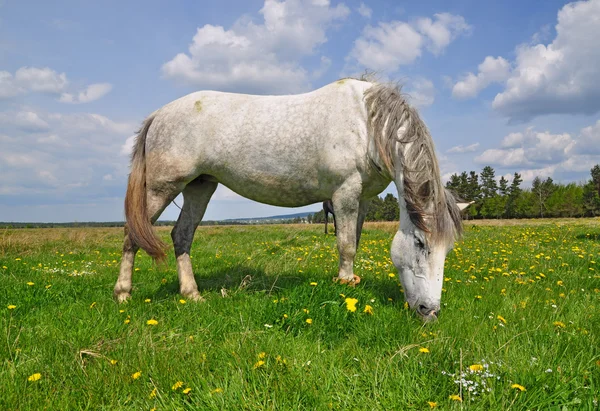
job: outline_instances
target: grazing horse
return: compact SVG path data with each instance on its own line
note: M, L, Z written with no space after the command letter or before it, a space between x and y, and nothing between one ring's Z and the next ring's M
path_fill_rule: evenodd
M451 193L444 189L432 139L416 110L409 105L397 86L350 79L342 79L309 93L289 96L257 96L208 91L195 92L172 102L151 114L144 122L134 144L125 202L126 227L120 273L114 289L115 299L123 302L130 296L135 253L141 248L156 260L164 260L166 246L151 227L169 203L181 192L185 201L172 233L181 294L190 299L201 299L192 269L190 251L195 231L205 212L208 203L219 183L249 199L277 206L298 207L330 199L336 211L339 260L338 280L354 284L358 280L353 271L353 264L369 200L380 193L393 181L398 191L400 223L391 245L391 258L398 270L406 301L424 320L435 319L440 307L445 256L461 233L462 223L459 209Z
M333 216L334 224L334 235L337 235L337 228L336 219L333 207L333 204L331 200L330 200L323 201L324 220L325 222L325 231L324 229L325 234L328 234L328 214L330 214Z

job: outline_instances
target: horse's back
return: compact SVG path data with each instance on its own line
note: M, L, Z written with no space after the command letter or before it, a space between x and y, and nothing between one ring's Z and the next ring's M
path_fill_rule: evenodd
M157 161L156 168L163 173L172 171L177 178L190 180L202 174L209 175L245 197L266 203L289 206L314 203L330 197L332 191L352 173L361 172L368 167L366 152L368 140L363 93L370 83L353 80L341 80L309 93L287 96L261 96L205 91L193 93L168 104L156 112L147 139L147 150L151 159L153 155Z

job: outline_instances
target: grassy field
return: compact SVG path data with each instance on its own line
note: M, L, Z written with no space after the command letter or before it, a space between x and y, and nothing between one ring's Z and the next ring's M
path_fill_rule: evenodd
M466 223L465 237L448 256L440 320L425 325L406 308L389 251L394 224L367 224L354 267L363 280L355 289L333 283L338 261L334 235L324 236L320 225L225 227L201 227L196 234L192 256L198 284L207 302L195 304L180 297L173 256L166 267L153 265L146 254L138 254L132 301L120 306L111 299L120 259L121 229L0 230L0 409L220 409L236 410L287 409L323 410L458 409L598 409L600 386L600 219L499 224ZM159 230L167 241L169 228Z

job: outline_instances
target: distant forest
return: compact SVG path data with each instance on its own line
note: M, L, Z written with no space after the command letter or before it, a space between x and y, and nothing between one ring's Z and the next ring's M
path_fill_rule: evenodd
M462 202L474 202L464 213L465 219L539 218L574 217L592 217L600 215L600 165L596 165L590 170L591 179L584 183L557 184L549 177L545 179L537 177L533 180L531 188L521 188L522 179L520 173L514 173L510 182L503 176L497 181L494 168L488 166L484 167L480 174L473 171L452 175L446 185ZM365 221L397 221L399 213L397 199L390 193L383 198L377 197L371 203ZM308 223L324 223L324 212L320 211L308 217Z

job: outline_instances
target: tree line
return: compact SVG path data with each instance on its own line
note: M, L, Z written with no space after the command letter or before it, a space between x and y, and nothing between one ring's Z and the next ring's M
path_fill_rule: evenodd
M480 174L473 171L452 175L445 186L454 192L461 200L475 203L466 210L466 218L484 218L488 219L511 218L585 217L592 217L600 215L600 165L595 165L590 171L591 177L588 181L579 183L555 183L551 177L544 178L535 177L530 188L521 188L522 179L520 173L514 173L510 181L503 176L497 181L494 169L489 166L484 167Z
M600 215L600 165L595 165L590 171L591 177L588 181L579 183L555 183L551 177L545 178L535 177L530 188L522 188L522 176L515 172L510 180L502 176L496 180L495 171L491 166L484 167L480 173L473 171L452 175L446 185L462 202L474 202L464 213L466 219L536 218L567 217L592 217ZM367 212L366 221L398 221L399 209L397 199L390 193L383 198L377 196L371 203ZM307 223L324 223L324 214L322 210L307 217Z
M393 194L389 193L383 198L378 196L373 199L370 204L364 221L397 221L399 218L399 207L397 198ZM307 223L324 223L324 213L322 209L318 212L307 216ZM329 221L332 221L331 216Z

